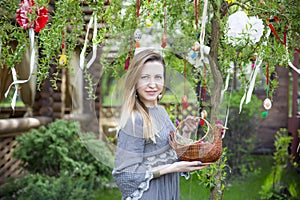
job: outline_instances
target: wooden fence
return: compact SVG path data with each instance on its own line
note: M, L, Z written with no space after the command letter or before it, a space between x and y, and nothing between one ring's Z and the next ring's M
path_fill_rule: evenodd
M12 155L14 149L17 145L16 137L21 134L25 133L32 128L36 128L42 125L46 125L53 120L51 118L43 117L39 117L35 118L27 118L1 119L0 122L0 184L2 184L10 177L18 177L24 175L24 172L20 166L21 161L14 159Z

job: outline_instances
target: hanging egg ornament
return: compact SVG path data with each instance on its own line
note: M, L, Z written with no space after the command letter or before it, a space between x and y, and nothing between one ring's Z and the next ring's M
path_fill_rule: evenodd
M147 17L146 20L146 27L151 27L152 25L152 23L150 17Z
M206 119L207 117L207 111L205 110L204 109L201 113L201 118Z
M137 48L141 47L140 46L139 40L140 40L142 36L142 32L138 29L136 29L136 31L134 33L135 47Z
M67 59L66 55L62 54L64 55L60 55L59 61L59 65L62 66L66 65Z
M167 43L167 37L164 33L162 37L162 42L161 47L164 48L166 47Z
M271 100L268 98L266 98L263 103L264 108L267 110L271 109L272 105Z
M193 46L192 49L194 51L199 51L200 47L200 43L196 41Z
M138 29L136 29L134 33L134 37L135 41L139 41L140 40L142 36L142 32Z
M185 109L189 107L188 99L186 95L185 94L182 98L182 108Z

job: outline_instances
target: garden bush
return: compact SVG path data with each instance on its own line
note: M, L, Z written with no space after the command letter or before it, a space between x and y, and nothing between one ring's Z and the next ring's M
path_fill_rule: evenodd
M275 138L275 142L274 144L276 149L273 155L273 165L270 173L261 189L261 191L259 192L261 199L266 200L279 200L288 199L293 200L299 199L299 187L297 191L297 188L300 182L295 181L287 171L296 172L297 164L294 160L294 158L289 154L288 149L292 141L292 137L288 135L287 129L283 128L276 132Z
M41 196L35 199L68 199L66 198L57 198L54 196L62 197L67 196L67 193L72 192L76 196L80 197L81 194L85 194L88 189L97 189L105 184L111 177L111 169L106 165L95 158L87 149L83 140L81 140L80 135L84 134L86 138L92 138L95 143L95 136L91 133L84 133L80 132L80 126L78 122L61 120L57 120L47 126L42 126L37 129L33 129L27 133L21 135L16 138L18 145L14 150L13 156L22 161L22 166L28 175L21 179L8 182L5 186L6 191L11 191L8 195L14 194L14 196L19 195L35 200L34 196ZM1 190L1 197L3 194L5 190ZM96 141L99 143L104 143L99 140ZM104 154L107 152L100 152Z
M93 182L85 180L83 177L76 177L76 178L68 176L55 177L51 177L46 175L36 174L27 174L24 178L18 179L12 179L0 189L0 200L12 200L16 199L21 200L61 200L59 199L68 200L88 200L95 199L96 192L94 192Z
M226 135L223 141L223 146L227 148L228 165L231 170L230 170L233 175L244 175L249 174L250 171L254 172L256 170L253 158L249 155L252 153L254 146L254 140L259 123L262 102L254 95L252 95L251 100L248 104L244 104L241 112L239 112L240 101L244 92L234 91L230 100L230 108L229 119L228 124L229 130L226 131Z

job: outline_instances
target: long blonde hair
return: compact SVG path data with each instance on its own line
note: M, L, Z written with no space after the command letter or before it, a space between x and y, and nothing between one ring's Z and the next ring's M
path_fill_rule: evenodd
M120 128L123 128L127 122L129 117L133 117L132 121L134 122L136 111L140 113L143 119L143 136L146 141L151 140L156 144L155 136L155 132L152 125L151 120L148 109L140 99L136 97L136 92L137 88L136 86L139 79L143 67L145 63L154 61L158 61L163 65L164 69L164 81L165 79L165 65L163 57L158 53L153 50L147 49L136 54L132 60L129 66L128 71L125 77L124 84L125 82L123 93L123 99L122 112L120 122Z

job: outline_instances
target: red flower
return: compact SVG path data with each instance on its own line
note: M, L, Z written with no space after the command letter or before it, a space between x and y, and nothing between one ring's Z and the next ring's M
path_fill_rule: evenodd
M35 32L39 32L42 28L44 28L48 20L48 10L43 6L39 8L39 7L34 6L34 0L25 0L20 3L20 7L16 12L16 20L20 26L24 28L24 29L33 28L34 28ZM34 9L34 13L33 11Z
M48 20L48 11L45 7L45 6L40 7L42 8L37 9L36 14L38 15L37 19L34 22L34 28L35 32L38 32L45 27Z

